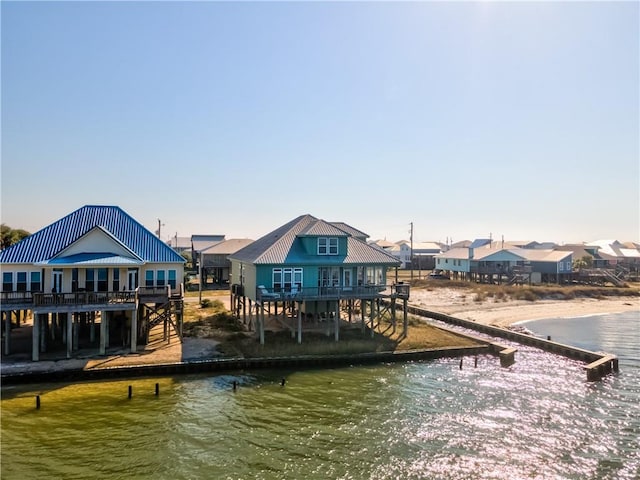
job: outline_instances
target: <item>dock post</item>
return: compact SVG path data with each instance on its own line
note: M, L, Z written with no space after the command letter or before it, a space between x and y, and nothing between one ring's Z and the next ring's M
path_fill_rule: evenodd
M40 345L40 328L41 318L39 313L35 312L33 314L32 344L32 361L39 361Z
M11 311L8 312L3 312L2 314L5 320L5 333L4 352L3 350L4 355L10 355L10 349L11 327ZM19 312L18 314L18 324L19 322Z
M101 312L100 335L100 341L99 352L102 356L106 354L106 349L108 345L108 325L107 314L106 310Z
M136 353L137 349L137 311L133 311L129 312L131 315L131 321L130 323L131 327L130 335L131 349L131 353Z
M71 358L73 349L73 317L71 313L62 314L65 316L66 338L66 344L67 350L66 354L67 358Z

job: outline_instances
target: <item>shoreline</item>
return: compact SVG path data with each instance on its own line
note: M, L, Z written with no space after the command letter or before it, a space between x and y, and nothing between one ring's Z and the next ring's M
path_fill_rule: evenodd
M453 289L444 289L440 291L412 290L410 304L417 307L484 324L505 327L537 320L563 318L575 318L588 316L629 312L637 312L640 319L640 297L618 297L601 299L544 300L530 301L516 300L518 301L495 302L491 300L480 303L468 300L463 292Z
M412 291L409 305L481 324L505 328L531 321L556 318L573 318L633 311L637 313L640 320L640 297L618 297L599 300L593 299L520 301L497 302L487 301L480 303L468 300L463 292L453 289L443 289L432 291L416 289ZM225 359L216 352L217 341L210 338L186 337L183 343L177 341L170 344L161 343L150 344L137 353L131 354L125 349L100 358L92 356L69 359L43 360L35 363L29 360L3 357L1 363L2 377L17 375L49 373L59 373L70 370L89 371L142 368L157 365L183 364L185 365L218 360L224 363Z

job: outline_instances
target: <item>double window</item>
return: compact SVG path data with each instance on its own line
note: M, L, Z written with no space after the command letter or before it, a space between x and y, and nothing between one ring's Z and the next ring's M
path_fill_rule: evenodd
M338 237L318 237L318 255L338 255Z
M41 282L41 273L39 272L31 272L30 275L30 291L33 292L38 292L42 291Z
M272 274L272 283L274 292L290 292L293 286L296 286L299 291L302 287L303 279L303 268L274 268Z
M3 279L2 290L5 292L12 292L13 290L13 272L3 272Z
M108 291L108 270L105 268L100 268L96 270L98 274L97 277L98 277L97 288L98 286L97 291L101 292L105 292Z
M95 290L95 270L93 269L87 269L86 271L85 286L85 290L89 292L94 292Z
M18 272L17 275L16 291L21 292L23 292L27 291L27 273L25 272Z

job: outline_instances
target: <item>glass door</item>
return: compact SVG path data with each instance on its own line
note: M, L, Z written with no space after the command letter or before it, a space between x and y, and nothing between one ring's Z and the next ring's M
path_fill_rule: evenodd
M52 273L52 293L60 293L62 292L63 280L63 273L62 269L54 269Z
M135 290L138 286L138 269L129 269L128 272L128 289L131 291Z

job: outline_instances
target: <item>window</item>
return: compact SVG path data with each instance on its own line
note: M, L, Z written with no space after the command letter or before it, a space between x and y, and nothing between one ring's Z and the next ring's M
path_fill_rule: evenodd
M328 238L324 237L320 237L318 240L318 255L338 255L338 238L332 237Z
M299 288L297 289L302 289L303 281L303 269L301 268L294 268L293 271L293 280L294 284Z
M156 275L156 285L159 286L164 286L165 284L165 271L163 270L157 270Z
M13 291L13 273L11 272L3 272L3 279L2 290L6 292L9 292Z
M119 269L114 269L113 272L113 276L112 291L116 292L119 291L120 287L120 273Z
M280 268L274 268L272 272L272 283L274 291L275 292L277 292L281 291L282 287L282 269Z
M375 269L372 267L367 267L366 270L366 284L369 285L373 284L374 282Z
M567 271L572 271L572 263L573 262L569 261L566 263L567 267Z
M559 262L559 271L563 271L564 264L563 262Z
M95 280L94 276L95 274L94 269L87 269L86 272L86 278L85 285L86 291L93 292L95 291Z
M169 270L168 273L168 284L170 285L171 289L176 289L177 282L176 281L176 274L177 276L176 270Z
M72 292L77 292L78 290L78 277L79 273L78 272L78 268L73 268L72 271Z
M16 291L20 292L24 292L27 291L27 273L25 272L18 272L17 274L17 278Z
M31 272L30 275L30 291L33 292L40 292L41 290L41 276L40 272Z
M145 273L145 286L148 287L153 287L154 285L154 271L152 270L147 270Z
M108 291L108 270L105 268L102 268L98 269L98 278L97 287L98 287L97 291L102 292Z

